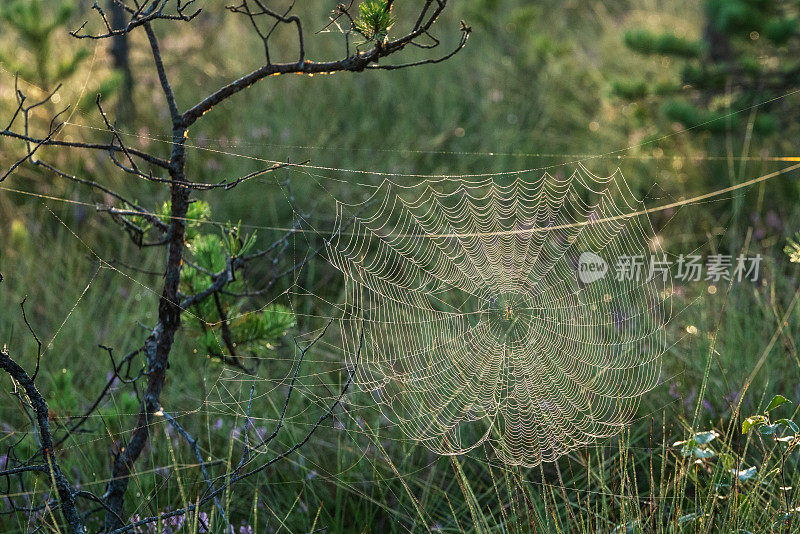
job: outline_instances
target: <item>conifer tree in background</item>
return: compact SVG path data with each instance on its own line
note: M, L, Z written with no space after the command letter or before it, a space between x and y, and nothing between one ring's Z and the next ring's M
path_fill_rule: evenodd
M56 40L60 34L67 34L67 28L76 12L77 2L70 0L10 0L0 2L0 30L10 33L15 39L8 44L7 48L0 48L0 65L8 72L17 75L22 83L32 84L43 92L53 92L59 84L68 84L84 65L91 63L91 49L85 46L65 46ZM114 73L93 80L77 104L80 111L94 109L95 94L102 93L107 99L115 94L123 79L123 73ZM80 88L84 85L75 83ZM67 100L72 95L66 94Z
M44 0L11 0L0 5L0 20L6 30L14 33L19 39L19 46L14 46L11 51L0 50L0 61L10 72L17 73L24 80L34 83L49 92L55 88L55 84L63 81L73 75L89 54L89 50L83 46L72 53L60 53L53 49L52 38L58 30L64 31L64 26L75 11L75 2L64 1L55 9ZM31 56L26 58L26 52Z
M777 156L796 153L796 99L791 96L800 86L800 3L775 0L705 0L701 7L702 20L698 39L691 39L670 30L658 32L642 28L629 29L622 38L629 49L643 56L661 57L663 69L655 80L628 76L612 82L612 93L633 105L634 117L649 134L643 141L651 149L663 144L680 143L689 158L700 156L688 168L679 161L672 161L678 182L690 181L699 191L735 185L754 173L767 173L764 156ZM770 204L769 199L747 208L744 195L734 195L732 202L714 211L714 217L730 230L729 236L744 236L753 224L759 225L760 210ZM800 192L796 180L785 180L771 193L790 202L797 202ZM686 136L664 138L665 133L674 132L676 128L687 129ZM730 247L744 246L731 237ZM780 215L770 208L773 220L780 220ZM773 230L780 233L781 229L773 225ZM791 245L785 249L791 255Z
M655 112L660 116L689 128L718 134L730 131L741 131L748 128L749 113L734 113L785 94L800 84L800 3L775 0L706 0L703 7L704 20L700 39L692 40L671 32L658 33L639 28L630 30L624 34L624 42L631 50L644 55L662 55L681 64L679 78L650 83L642 79L629 78L615 81L612 88L616 95L631 101L651 100L657 104ZM767 136L776 132L792 117L780 112L781 100L759 106L752 124L753 132Z

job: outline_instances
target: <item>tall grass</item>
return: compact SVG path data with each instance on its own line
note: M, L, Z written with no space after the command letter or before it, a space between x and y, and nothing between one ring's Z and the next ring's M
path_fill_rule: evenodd
M645 397L636 419L618 437L586 446L554 463L531 469L505 466L483 448L463 457L438 457L393 428L365 395L356 391L302 450L224 495L220 506L205 509L214 532L250 527L259 532L534 532L705 533L798 531L798 456L796 450L755 428L743 435L742 420L763 411L777 393L800 403L796 269L781 252L788 229L798 228L798 181L786 179L745 192L735 219L729 199L653 216L663 248L673 254L747 250L765 255L763 283L733 285L698 283L676 288L669 334L675 342L663 361L662 385ZM414 173L474 173L553 166L551 173L565 172L577 154L604 153L671 131L672 125L641 124L637 110L609 97L610 79L629 68L657 74L674 67L626 54L620 33L630 22L695 27L694 3L630 2L611 7L579 2L462 2L440 25L444 34L464 17L476 30L470 45L459 58L435 68L360 77L276 78L209 115L208 125L191 133L191 173L198 181L243 175L264 165L256 159L304 161L332 168ZM82 412L107 379L108 354L96 345L105 344L121 355L141 342L153 320L162 259L127 242L88 206L3 191L0 198L1 342L13 348L26 366L34 365L35 346L22 321L17 304L27 296L26 308L45 347L39 384L50 402L56 428ZM265 360L256 379L237 373L202 353L190 332L183 330L172 357L163 404L198 440L213 477L228 477L239 459L251 384L257 387L252 403L251 432L272 432L297 352L291 336L312 337L341 298L341 284L321 256L269 296L294 309L299 325ZM336 200L362 200L381 179L366 172L296 171L244 184L223 200L206 194L217 220L236 219L257 227L260 241L266 244L281 233L267 229L303 216L317 232L294 236L287 261L298 261L330 235ZM635 192L655 204L726 185L740 176L766 172L779 164L705 160L703 156L725 154L702 138L684 134L616 156L591 160L598 174L620 166ZM128 515L151 516L195 502L206 488L192 449L166 421L160 421L128 491ZM238 52L246 44L223 37L246 31L211 8L198 33L175 32L161 46L182 83L177 94L183 104L194 103L197 87L211 87L259 61ZM102 493L114 448L129 430L139 404L129 388L117 387L83 430L65 441L59 460L78 487ZM305 360L284 430L262 455L276 455L303 435L347 377L333 331ZM35 452L25 415L9 396L0 404L0 453L19 439ZM97 201L27 168L3 185L69 200ZM137 110L145 127L124 129L131 144L158 144L168 132L157 130L159 107ZM36 523L57 530L53 516L0 515L2 532L32 532ZM1 487L10 496L27 495L32 505L44 503L48 490L43 478L28 485ZM101 161L59 158L88 176L108 174ZM750 150L796 150L795 139L757 139ZM146 183L121 183L117 186L155 207L166 199L150 197ZM156 79L144 74L136 88L143 100L155 95ZM770 418L796 419L796 403L770 411ZM8 73L0 72L4 110L10 97ZM150 57L136 53L134 63L147 73ZM80 114L74 121L97 126L98 117ZM334 36L324 35L318 54L326 54ZM91 130L74 127L70 135L92 137ZM186 517L183 532L198 526L197 518ZM0 385L9 392L14 386L3 374ZM2 164L12 159L3 143ZM742 152L742 139L730 140Z

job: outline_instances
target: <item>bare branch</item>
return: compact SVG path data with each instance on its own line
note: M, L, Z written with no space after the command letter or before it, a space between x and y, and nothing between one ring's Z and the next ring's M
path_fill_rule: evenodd
M107 151L122 152L121 148L112 144L105 144L78 142L65 141L53 139L51 135L43 139L23 134L7 129L0 131L0 136L21 140L27 143L38 144L42 146L55 146L73 148ZM133 148L127 147L129 153L151 164L165 169L169 169L169 162L163 159Z
M22 367L17 364L10 356L4 347L0 352L0 368L7 372L24 390L36 414L42 453L49 473L52 485L57 491L61 505L61 509L73 534L81 534L85 533L83 521L77 510L74 498L74 489L62 472L55 457L49 422L49 408L44 398L39 392L33 380Z
M221 477L227 482L215 489L208 492L193 505L160 514L159 516L147 517L112 530L107 534L122 534L142 526L154 523L161 520L196 512L203 506L218 497L234 484L242 480L250 477L262 471L281 460L289 456L307 443L325 421L330 418L343 399L353 381L355 369L348 369L348 379L343 385L337 397L311 427L302 439L281 453L247 472ZM364 330L362 322L359 344L357 349L355 361L359 363L364 341ZM253 461L254 455L245 465Z
M52 479L60 494L61 509L68 514L76 496L100 503L105 511L104 532L124 532L167 517L185 514L216 500L224 489L213 485L195 439L170 415L166 419L189 441L209 489L196 505L124 526L124 496L135 464L149 440L149 428L161 410L160 397L165 384L171 350L185 310L212 296L220 317L223 343L229 354L218 354L223 361L246 371L235 348L235 338L221 296L234 294L228 290L236 272L259 259L271 260L272 280L257 291L241 295L264 295L276 281L304 266L324 248L309 251L302 261L281 272L278 261L300 221L272 246L246 256L228 257L225 269L217 273L204 272L211 280L210 286L190 296L180 292L181 268L185 264L187 217L192 191L230 191L238 185L275 170L297 164L277 163L236 178L210 183L187 180L185 143L189 128L211 109L243 90L271 75L359 72L369 69L391 70L446 61L465 47L470 30L463 22L458 47L441 57L388 65L378 63L410 47L429 50L441 44L430 30L447 5L447 0L423 0L414 24L400 38L366 37L371 49L350 51L350 34L358 31L350 6L339 5L326 28L340 20L349 22L350 27L344 29L345 58L333 61L310 61L306 59L306 37L300 16L294 14L295 2L279 12L268 7L265 0L237 0L237 5L228 8L231 13L245 16L263 43L266 64L208 94L187 110L181 112L164 63L154 23L193 20L201 11L193 8L194 0L134 0L130 3L114 0L127 15L113 24L97 2L93 7L105 30L94 34L85 32L86 22L71 33L78 39L101 39L126 35L139 28L146 33L159 84L169 112L172 145L168 159L128 146L97 98L96 104L111 142L96 143L59 140L64 124L57 113L51 120L45 135L30 134L32 112L51 100L53 93L32 105L15 86L16 107L0 136L24 142L25 152L0 179L2 181L27 161L114 199L96 207L121 225L139 246L164 246L166 255L157 318L141 348L130 353L118 364L107 347L113 374L85 412L71 423L57 445L79 430L103 402L117 380L131 385L140 401L138 417L125 442L115 449L112 470L102 500L87 492L72 492L62 474ZM107 185L92 179L82 179L36 157L43 147L104 151L113 166L125 173L168 190L171 206L170 219L163 219ZM338 396L302 439L271 459L255 464L262 456L250 454L273 441L282 429L304 356L328 330L330 322L316 339L301 349L275 430L252 448L245 438L245 451L235 474L226 481L224 488L256 474L302 447L325 420L332 416L353 379L352 371ZM298 48L295 62L271 63L269 43L277 28L288 24L296 30ZM24 412L41 426L40 406L24 385L29 400L16 393ZM48 471L57 472L52 452L52 438L48 429L39 431ZM0 472L0 476L41 470L29 462ZM131 362L141 351L147 364L132 377ZM144 239L151 226L161 234ZM154 176L149 166L164 170L163 176ZM142 390L137 382L146 376L148 381ZM393 0L385 2L387 12L392 9ZM363 345L363 324L358 353Z
M177 126L180 121L180 113L178 110L173 91L167 77L162 58L158 41L154 31L148 22L143 25L147 34L155 64L160 84L165 95L170 113L173 122L173 126Z
M313 74L329 74L346 71L353 72L363 71L370 65L401 50L421 36L427 34L446 6L446 0L437 0L436 7L429 13L432 1L428 0L422 10L417 22L412 30L402 37L385 43L377 42L372 49L366 52L358 52L338 61L316 62L305 60L301 62L274 64L269 63L226 85L198 103L183 114L185 127L190 126L219 103L268 76L292 73ZM462 22L462 41L464 42L470 30ZM460 44L456 51L434 62L443 61L462 49L464 44ZM397 66L396 68L404 68L424 64L420 62Z
M63 124L64 123L58 125L55 129L52 129L44 139L37 143L35 145L32 149L28 150L26 154L12 165L0 178L0 182L2 182L15 170L26 161L30 160L34 162L33 157L38 149L45 144L56 134Z
M31 379L35 381L38 374L40 368L40 364L42 349L42 343L36 334L32 326L29 321L25 308L26 297L20 302L20 306L23 320L30 333L37 345L37 354L36 365L35 370Z
M394 70L430 64L440 63L451 58L461 50L466 44L472 29L461 20L461 27L462 35L458 44L450 53L438 58L423 60L408 63L393 65L382 65L372 64L367 67L371 69ZM438 40L433 46L426 46L413 43L416 46L428 48L432 48L439 45Z
M270 435L265 437L257 444L252 448L257 449L268 444L277 436L283 426L284 420L301 365L306 354L327 332L334 319L331 318L320 333L310 343L300 350L300 356L294 370L284 402L282 410L276 427ZM299 344L295 338L295 345Z
M122 28L114 29L105 13L96 1L91 9L97 11L106 29L106 33L98 34L81 33L89 21L84 22L79 28L70 32L73 37L80 39L86 39L99 40L127 34L138 27L146 25L155 20L164 20L189 22L202 12L200 8L189 14L185 13L187 9L195 0L190 0L184 4L178 1L175 14L165 13L165 9L171 0L153 0L147 9L148 1L144 2L138 9L133 10L122 4L131 14L130 21Z

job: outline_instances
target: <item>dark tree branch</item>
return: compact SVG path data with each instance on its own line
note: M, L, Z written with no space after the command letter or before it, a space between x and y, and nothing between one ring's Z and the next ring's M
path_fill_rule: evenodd
M21 165L27 160L35 161L33 157L38 149L47 143L59 130L63 124L63 123L57 126L56 128L52 129L44 139L36 143L32 149L29 149L25 155L13 164L10 167L0 178L0 182L2 182Z
M107 31L101 34L95 34L81 33L88 21L84 22L79 28L70 32L73 37L80 39L90 39L97 40L126 35L138 27L146 25L155 20L190 21L200 14L201 10L199 9L190 14L185 13L186 9L195 2L193 0L183 3L178 0L175 14L165 13L165 9L169 4L171 0L153 0L143 2L135 11L121 4L131 15L130 21L122 28L114 29L105 13L96 1L92 8L97 11Z
M289 456L307 443L325 421L331 417L336 409L341 403L353 380L355 369L348 369L348 378L335 399L311 427L301 440L282 452L247 472L224 476L216 480L227 480L224 484L209 492L199 499L197 504L190 505L186 507L163 513L158 516L148 517L121 527L109 532L108 534L122 534L138 527L144 526L161 520L196 512L202 507L220 496L233 485L256 474L261 472L281 460ZM356 362L360 362L360 356L363 349L364 337L364 329L362 325L359 342L355 357ZM252 456L244 465L252 463L257 456Z
M382 65L372 64L367 67L371 69L395 70L430 64L440 63L449 59L459 52L466 44L472 29L464 24L463 20L461 23L461 28L462 36L457 46L449 53L441 57L394 65ZM429 46L412 43L416 46L427 48L438 46L438 40L434 45Z
M31 380L35 381L38 375L40 367L41 356L42 350L42 342L38 337L29 321L25 308L26 297L20 302L20 306L23 319L26 326L37 345L37 351L36 366Z
M81 178L67 173L55 167L40 160L36 160L36 165L44 168L63 178L94 188L132 207L133 211L128 210L128 214L135 215L142 217L163 233L167 233L169 229L168 225L164 224L159 217L140 206L134 202L122 196L113 190L94 181ZM97 211L104 211L109 213L113 217L117 211L123 211L112 208L105 208L101 206L97 206ZM129 221L121 221L126 226L141 232L142 230Z
M292 63L267 64L221 88L188 110L183 115L186 127L190 126L219 103L268 76L293 73L312 74L331 74L337 72L359 72L364 70L371 64L400 51L420 36L427 34L446 6L446 0L437 0L436 6L429 15L428 12L433 2L429 0L424 6L419 18L412 31L400 38L384 43L376 43L372 49L366 52L358 52L338 61L320 62L305 61ZM469 34L469 28L462 23L462 42ZM460 45L456 52L464 46ZM414 66L413 62L407 66Z
M72 534L81 534L85 532L82 518L77 510L74 496L75 492L72 486L61 470L55 456L49 422L49 408L44 398L39 392L33 380L22 367L17 364L10 356L7 349L3 348L0 352L0 368L7 372L24 391L35 411L41 445L41 450L47 469L51 484L58 493L62 511Z
M75 497L80 497L100 504L100 509L105 509L110 513L115 514L115 512L109 508L101 498L90 492L85 490L75 491ZM124 520L119 516L117 516L120 522L124 523ZM84 517L88 517L88 512Z
M5 128L5 130L10 130L20 113L24 108L24 104L26 97L18 88L18 76L15 76L15 97L17 101L18 105L9 122Z
M270 435L265 437L257 444L252 448L257 449L270 443L278 434L283 426L284 420L295 384L306 353L326 334L333 321L332 317L317 337L312 340L308 345L301 349L299 358L294 370L284 402L276 428ZM299 346L296 338L294 343Z
M229 326L227 313L222 304L219 297L219 292L213 294L213 298L220 321L221 333L224 344L230 354L232 359L236 361L249 374L254 374L254 371L248 370L245 368L237 354L235 345Z
M203 301L210 296L221 291L231 280L230 274L232 271L240 266L240 260L236 262L237 266L232 266L212 275L213 282L207 289L183 299L180 303L180 307L183 309L187 309L196 304Z
M71 148L86 149L105 151L122 152L121 148L112 144L104 144L66 141L54 139L49 135L45 138L36 138L7 129L0 131L0 136L22 140L27 143L39 144L42 146L54 146ZM169 169L169 162L163 159L133 148L128 147L128 152L146 162L164 169Z
M242 183L269 173L279 169L296 166L302 166L308 164L310 160L300 163L277 163L267 168L258 170L232 180L224 179L215 183L193 182L174 183L169 179L153 177L152 175L143 177L152 182L169 184L174 186L197 191L208 191L216 189L222 189L227 191ZM131 171L124 169L128 172Z
M141 349L132 352L118 364L108 348L113 375L81 417L72 422L57 444L77 432L100 406L117 380L131 385L140 401L139 414L126 442L113 450L112 471L101 504L105 511L104 532L124 532L160 519L188 513L216 499L226 487L260 472L304 446L323 422L332 416L353 379L352 371L338 396L302 439L271 459L255 464L261 454L249 454L270 443L281 431L304 356L327 331L329 324L317 338L301 350L275 430L252 447L245 438L245 453L235 473L220 488L213 485L195 439L170 416L166 419L188 440L198 459L209 490L196 505L124 526L124 497L135 463L149 442L150 426L162 411L160 402L170 355L183 311L213 297L220 315L223 341L231 356L219 355L240 363L234 347L235 340L220 296L231 294L227 290L237 272L258 259L272 259L272 280L252 295L265 294L278 280L302 267L323 249L312 250L302 261L283 271L277 269L279 253L287 247L292 230L269 247L249 255L228 257L225 269L217 273L205 273L212 279L209 287L190 296L180 293L181 270L184 263L187 216L192 191L230 190L240 184L274 170L296 164L278 163L234 179L208 183L187 179L185 143L189 127L217 105L271 75L358 72L375 68L391 70L441 62L452 57L464 47L471 31L462 22L461 39L455 49L441 57L381 66L379 62L410 47L433 50L440 42L430 31L447 5L447 0L423 0L414 24L399 38L368 38L370 50L350 52L350 33L357 32L355 19L349 12L355 2L337 7L328 26L344 19L351 26L344 29L345 58L332 61L307 61L307 45L301 18L293 12L295 1L279 12L269 8L265 0L237 0L238 4L228 8L232 13L245 16L264 45L266 64L210 93L186 110L181 111L165 67L155 25L175 21L191 22L200 12L192 7L195 0L135 0L130 3L114 0L123 11L123 21L116 17L113 24L97 2L93 7L105 29L102 33L84 33L85 23L71 34L80 39L119 38L139 29L146 33L159 84L170 119L171 145L168 159L126 145L123 136L97 100L97 107L111 141L106 143L75 142L59 139L65 123L52 119L45 135L36 137L30 133L31 113L51 100L52 94L32 105L18 89L14 92L18 104L1 136L23 142L26 149L24 155L5 172L0 181L28 162L108 196L123 205L98 205L97 210L108 214L128 232L139 246L165 246L166 254L157 319ZM38 159L38 153L50 147L104 151L115 168L138 179L169 188L171 209L168 220L162 218L100 182L81 178ZM278 26L289 25L296 30L298 51L295 62L272 63L268 44ZM64 514L74 510L74 496L97 501L92 494L63 492L65 477L54 477ZM55 473L50 428L40 432L48 468ZM136 376L131 378L131 360L141 351L146 363ZM31 407L41 426L40 407L28 391ZM20 473L37 471L36 465L14 466ZM150 225L161 234L144 240ZM164 177L155 176L146 166L161 168ZM18 396L24 411L33 418L25 400ZM141 390L139 381L146 376L148 381ZM394 2L387 0L385 10L390 11ZM362 330L358 353L364 343ZM128 366L124 379L121 369Z
M0 471L0 477L3 477L28 472L42 472L49 473L50 469L47 465L31 465L8 469Z
M173 128L182 124L181 116L176 103L174 94L168 79L160 51L158 40L152 28L149 23L145 23L144 26L150 45L159 80L169 109L173 124ZM182 147L183 141L180 142Z
M355 369L348 370L348 378L336 399L305 435L303 439L293 445L283 452L249 471L242 473L238 472L240 468L237 468L236 473L230 477L226 486L229 486L239 481L257 474L278 461L288 456L303 446L311 437L323 422L331 416L336 407L340 404L354 377ZM364 340L364 329L362 325L359 341L359 345L356 352L356 362L359 362ZM262 440L257 447L261 447L275 437L271 434L266 440ZM216 490L205 498L217 495L223 491L224 487ZM315 344L322 336L320 335L311 342ZM303 349L307 352L311 347L310 345ZM281 428L277 428L273 434L276 435ZM249 461L245 465L253 461Z
M177 111L174 95L165 71L157 38L147 22L144 26L147 34L159 79L172 119L172 147L169 172L172 181L171 192L172 218L170 222L167 258L163 287L159 303L157 323L144 345L148 378L136 426L127 445L114 459L111 478L104 496L105 502L115 514L107 512L105 518L105 531L121 528L117 517L123 511L124 497L133 465L144 449L149 437L149 429L153 416L160 408L160 395L163 388L169 363L169 356L180 322L182 309L179 304L178 296L186 227L186 219L189 203L189 190L179 186L187 181L184 174L186 129L185 122Z
M227 9L233 13L242 14L246 15L254 29L262 41L265 51L266 64L271 64L268 41L280 23L296 25L298 35L299 49L299 55L298 64L302 64L305 59L305 47L301 19L295 15L289 15L295 4L294 0L289 6L282 15L268 8L259 0L253 0L260 10L255 12L250 9L247 0L243 0L239 6L228 6ZM270 29L265 35L260 28L257 19L264 14L275 20Z

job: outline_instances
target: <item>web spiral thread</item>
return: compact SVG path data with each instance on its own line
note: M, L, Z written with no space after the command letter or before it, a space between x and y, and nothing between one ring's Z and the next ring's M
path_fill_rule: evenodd
M612 266L621 257L662 255L647 216L629 216L642 209L619 172L602 179L581 168L565 179L546 174L534 182L518 178L510 182L449 180L428 181L409 187L386 181L364 204L337 204L338 228L349 227L329 242L330 262L346 276L346 294L342 323L343 343L350 367L356 369L356 383L379 403L387 417L409 436L439 454L462 454L486 442L508 464L535 466L598 439L614 435L634 417L640 397L658 384L666 339L665 326L669 318L671 286L668 276L617 278ZM607 263L604 277L588 283L577 274L584 254Z

